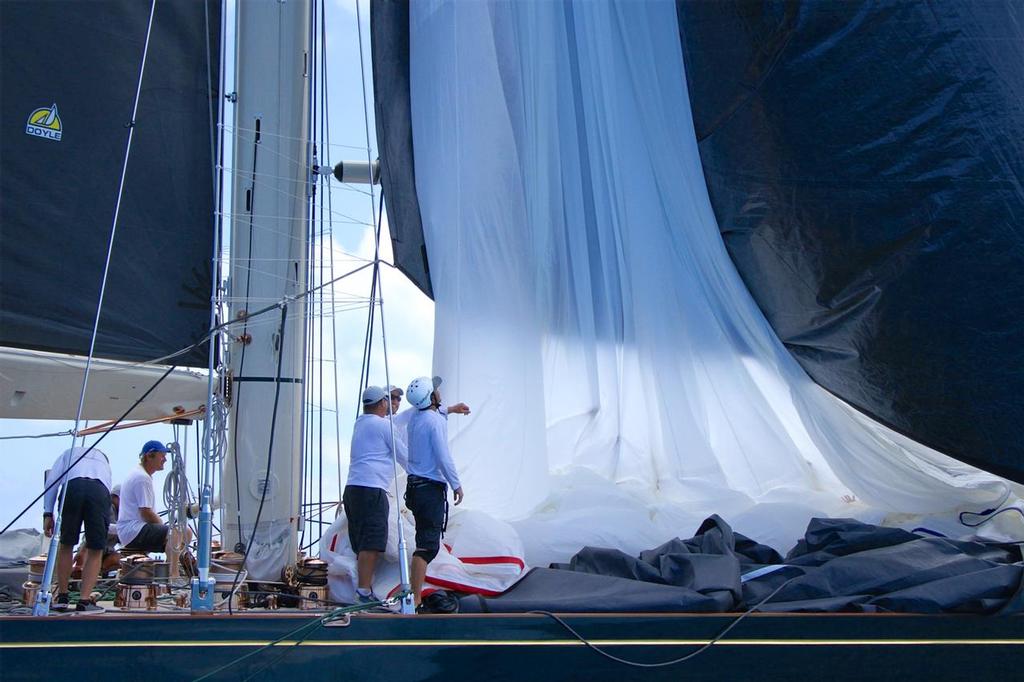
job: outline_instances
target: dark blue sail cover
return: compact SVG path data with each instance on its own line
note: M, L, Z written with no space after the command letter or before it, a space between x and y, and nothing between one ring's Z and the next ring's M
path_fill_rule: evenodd
M1024 480L1024 6L1018 2L746 2L677 2L681 40L696 131L709 192L726 245L744 280L781 339L818 384L894 429L963 461L1019 481Z
M53 2L6 0L0 4L2 67L2 130L0 140L0 345L77 354L88 353L145 39L150 3L133 1ZM209 325L214 219L214 161L218 99L221 5L219 1L165 0L157 1L151 41L97 342L97 356L127 360L153 360L188 346L203 336ZM176 362L205 367L207 350L199 348Z

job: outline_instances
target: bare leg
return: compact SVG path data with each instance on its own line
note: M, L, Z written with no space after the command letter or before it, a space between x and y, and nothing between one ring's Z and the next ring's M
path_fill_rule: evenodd
M105 574L119 567L121 557L119 552L113 552L104 559L101 568L101 574Z
M174 528L169 528L166 544L166 552L169 565L169 578L174 579L178 578L180 574L180 548L189 544L191 540L191 531L187 526L184 530L184 541L181 540L181 534L179 530Z
M414 555L410 563L410 582L413 593L415 606L419 606L421 602L421 593L426 574L427 566L427 562L420 557Z
M96 550L87 548L85 551L85 558L83 564L81 584L80 601L86 601L91 600L91 593L96 584L102 558L102 550Z
M73 545L66 545L62 543L58 544L57 565L58 593L67 593L72 567L73 552L74 548Z
M380 552L371 550L363 550L358 553L357 560L358 588L366 590L372 590L372 582L376 566Z

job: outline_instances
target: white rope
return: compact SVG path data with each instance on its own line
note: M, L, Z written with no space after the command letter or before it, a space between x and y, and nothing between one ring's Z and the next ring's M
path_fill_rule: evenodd
M184 549L185 541L184 529L187 524L187 516L185 508L189 501L188 496L188 486L186 466L177 440L170 446L171 464L171 470L165 479L163 490L163 498L168 514L168 525L178 530L177 539L177 548L179 552Z

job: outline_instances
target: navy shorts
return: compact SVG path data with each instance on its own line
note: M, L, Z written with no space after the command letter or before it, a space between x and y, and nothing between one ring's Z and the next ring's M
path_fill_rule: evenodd
M106 547L111 508L109 492L104 484L98 480L89 478L73 478L68 483L65 491L61 525L60 544L73 546L78 543L83 523L85 527L86 548L94 550L102 550Z
M416 549L414 553L429 562L439 551L441 538L445 528L447 507L447 487L445 483L414 475L408 475L405 498L407 506L414 516L416 528Z
M381 488L352 485L346 485L343 495L343 503L348 523L349 538L354 552L369 551L385 552L387 546L389 506L386 492Z
M147 523L131 541L125 548L125 552L164 552L166 548L167 539L169 531L169 526L164 524L152 523Z

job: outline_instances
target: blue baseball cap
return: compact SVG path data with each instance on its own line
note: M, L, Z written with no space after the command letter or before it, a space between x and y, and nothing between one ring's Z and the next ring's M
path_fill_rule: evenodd
M156 451L164 453L168 452L166 445L156 440L150 440L143 445L140 456L152 451Z

